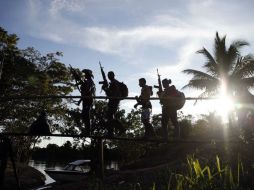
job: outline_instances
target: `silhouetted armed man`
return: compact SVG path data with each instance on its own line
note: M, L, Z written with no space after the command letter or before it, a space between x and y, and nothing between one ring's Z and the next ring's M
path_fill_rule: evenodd
M145 128L145 133L144 138L154 137L155 135L155 133L153 127L150 122L150 118L152 107L152 105L150 101L150 97L152 94L152 87L147 85L146 86L146 81L144 78L140 78L139 81L139 85L141 88L141 93L139 97L136 96L137 103L134 106L135 109L139 105L143 106L142 107L141 120Z
M114 126L110 125L112 124L114 119L116 119L116 113L119 106L120 100L121 99L115 99L114 97L118 97L119 98L120 94L121 94L120 83L119 81L115 79L115 75L113 71L109 71L108 74L108 78L110 81L110 82L109 86L103 85L102 88L105 92L108 97L109 100L107 106L107 113L106 118L107 116L107 121L108 127L107 125L108 135L109 137L113 137L114 136L113 132L114 130ZM111 97L113 98L110 98Z
M91 121L90 114L93 104L93 97L95 94L95 84L94 84L92 71L88 69L85 69L81 71L85 74L85 79L81 81L81 88L80 86L81 91L82 109L82 120L85 126L85 127L84 131L82 128L82 134L87 135L89 136L91 132Z
M160 102L162 106L162 119L161 124L162 122L163 138L164 136L165 140L168 140L168 123L169 119L170 119L174 127L173 135L178 138L180 134L180 130L177 118L177 109L175 105L175 100L171 98L173 98L177 96L177 91L174 85L170 86L171 82L171 80L169 79L164 79L163 78L162 83L164 89L162 92L158 92L159 98L160 98Z

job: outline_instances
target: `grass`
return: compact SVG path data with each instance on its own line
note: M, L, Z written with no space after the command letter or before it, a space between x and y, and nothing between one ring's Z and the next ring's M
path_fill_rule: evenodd
M172 179L169 182L168 186L168 190L174 189L181 190L185 189L194 190L209 190L220 189L231 190L246 189L242 186L241 179L243 179L245 174L242 163L238 157L237 165L237 169L235 170L227 164L222 164L218 156L216 156L216 162L212 165L207 165L201 166L200 161L193 156L187 156L187 173L176 173L172 175Z
M223 164L217 155L215 161L211 164L208 163L203 165L200 160L192 156L187 156L187 161L183 172L170 172L166 174L165 172L153 174L159 176L159 178L164 178L170 173L166 183L164 180L164 184L153 182L149 187L141 181L136 183L124 183L120 185L118 184L105 187L105 190L109 190L118 189L123 190L127 189L132 190L159 190L163 189L168 190L214 190L218 189L219 190L223 189L228 190L239 190L246 189L242 180L245 176L245 172L243 168L243 164L238 156L237 162L237 166L235 170L228 164Z
M164 170L156 171L152 172L150 177L146 172L143 176L136 175L136 181L123 180L113 184L102 184L98 179L94 178L89 181L87 180L85 186L79 185L78 184L76 189L74 184L70 186L73 190L85 189L92 190L102 190L100 189L109 190L187 190L235 190L252 189L246 181L247 176L248 174L247 170L245 171L239 155L236 159L237 161L235 166L233 167L227 163L223 163L217 155L214 160L210 161L202 159L199 159L192 155L188 155L186 159L186 163L183 164L180 171L172 171L172 169L164 167ZM64 188L69 189L67 183Z

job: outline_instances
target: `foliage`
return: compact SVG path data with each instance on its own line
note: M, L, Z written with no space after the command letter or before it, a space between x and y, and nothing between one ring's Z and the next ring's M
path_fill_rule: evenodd
M8 34L1 26L0 28L0 80L2 77L2 72L5 60L10 58L12 56L17 54L18 53L16 45L17 45L18 38L17 35L13 34ZM0 89L0 93L2 91L1 87Z
M67 68L55 58L51 55L41 56L37 51L32 48L29 48L21 52L19 56L14 56L12 60L6 58L4 64L2 77L0 85L2 89L1 94L2 97L14 96L18 95L21 96L46 95L68 95L73 89L67 85L70 79ZM4 130L10 132L15 131L24 132L32 121L34 121L40 111L46 110L50 117L55 117L60 116L67 107L67 102L63 100L59 99L28 100L22 99L24 100L15 100L3 102L0 103L0 110L3 115L1 115L0 125L5 126ZM52 130L56 129L57 125L56 123Z
M184 189L195 190L207 190L211 189L216 190L222 189L229 190L234 190L251 189L251 187L246 184L244 178L247 177L247 172L243 170L243 165L239 159L236 169L234 169L227 164L223 164L220 160L218 156L216 156L216 160L214 164L208 164L202 167L202 163L197 159L192 156L187 156L187 168L186 172L178 173L173 172L169 170L168 172L164 173L163 172L153 173L152 179L148 176L144 177L137 177L136 182L132 182L122 181L121 183L117 184L114 183L109 185L108 184L104 185L104 190L111 190L118 189L123 190L128 189L133 190L152 189L150 190L163 189L171 190L175 189L180 190ZM100 180L93 178L89 179L89 181L87 189L100 189L101 184ZM160 182L156 179L162 179L165 177L169 180ZM150 179L150 181L145 179L146 178Z
M113 142L112 142L117 148L122 156L119 164L121 165L127 163L131 162L137 159L142 155L144 154L146 145L143 143L131 142L131 141L127 143L124 141L115 141ZM140 115L141 111L140 109L136 110L132 109L131 112L126 114L126 116L122 117L121 121L126 129L126 132L125 137L130 138L139 138L143 136L144 131L143 127L141 123Z
M254 77L254 57L250 54L243 56L240 55L240 49L249 44L244 41L236 41L230 44L229 48L226 47L226 36L221 38L217 32L215 37L214 48L214 56L205 48L202 49L196 52L203 55L206 57L206 61L203 66L205 70L205 72L200 71L191 69L187 69L182 72L193 75L193 78L189 82L184 88L188 87L193 88L204 90L200 97L206 97L204 96L214 95L218 94L221 89L222 85L226 87L228 94L232 96L243 91L247 91L249 89L253 87Z
M55 96L60 95L67 95L77 88L76 81L69 68L59 61L59 56L62 56L62 52L50 53L43 55L38 51L31 47L23 50L17 48L18 37L14 34L9 34L2 28L0 28L1 40L0 38L1 52L0 56L1 64L0 93L0 97L22 96L20 97L43 95ZM27 132L30 125L38 116L41 111L44 110L48 113L48 121L51 128L51 132L57 131L64 134L79 134L82 128L81 111L78 106L70 106L70 103L78 103L74 100L54 99L35 99L31 100L23 99L4 101L0 101L0 125L3 132ZM140 136L143 132L140 128L140 111L133 111L125 116L125 110L118 110L117 117L125 128L127 137L133 137ZM93 134L102 136L106 135L107 131L105 123L106 101L96 101L92 110L92 126ZM38 136L34 138L22 137L12 139L17 149L18 155L17 159L21 161L21 157L28 158L29 150L30 146L35 144L39 140ZM133 158L133 155L139 155L139 146L131 145L132 148L118 142L112 142L108 141L107 146L116 149L117 145L119 149L130 150L128 158ZM79 144L80 140L82 141L85 139L75 139L75 144ZM82 74L78 69L74 69L81 78Z
M248 172L244 170L243 165L241 161L238 156L237 165L235 169L228 164L222 163L218 156L216 156L215 163L208 163L204 164L198 159L193 156L187 156L187 160L186 169L182 172L175 172L169 171L165 173L161 172L153 173L152 182L149 176L144 177L150 179L150 181L138 177L136 182L123 182L119 184L115 184L105 185L104 189L110 190L119 189L125 190L126 189L135 190L150 189L154 190L159 189L164 189L171 190L175 189L180 190L186 189L191 190L217 190L221 189L230 190L236 190L251 189L251 186L247 186L245 178L248 176ZM89 185L95 189L99 189L100 182L95 180ZM162 179L166 176L168 180L159 182L155 179Z
M63 54L59 52L53 53L49 53L46 55L42 55L36 50L30 47L24 50L21 50L17 48L18 37L14 34L9 34L2 28L0 28L0 32L1 36L0 41L1 51L0 55L1 65L0 92L0 97L23 96L23 97L41 95L66 95L70 93L75 89L67 67L57 58ZM31 124L38 116L41 111L44 110L48 113L50 125L52 132L64 126L64 120L60 120L68 109L67 105L68 101L61 99L35 99L31 100L23 99L14 99L16 100L0 101L0 125L3 131L8 132L26 132ZM19 155L25 155L22 149L26 151L30 149L28 148L39 139L37 138L18 137L20 138L14 138L13 140L18 148L18 159L21 159Z
M226 164L222 164L218 156L217 155L215 164L211 166L207 165L203 167L199 160L191 156L187 156L187 174L181 174L177 173L173 174L168 189L172 189L171 184L177 189L181 190L182 189L193 189L197 190L206 189L206 190L211 189L246 189L243 179L245 174L242 163L238 157L237 167L235 170Z
M210 112L206 115L207 114L202 114L201 117L192 124L192 128L190 134L191 137L194 137L198 139L204 139L208 138L211 139L215 139L222 138L224 133L223 131L225 127L224 127L222 122L221 117L214 112Z

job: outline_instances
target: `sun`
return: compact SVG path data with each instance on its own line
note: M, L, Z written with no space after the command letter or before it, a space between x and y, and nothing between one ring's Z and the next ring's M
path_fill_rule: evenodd
M232 99L228 96L220 96L218 100L216 100L215 107L216 107L215 109L218 114L219 115L221 116L223 123L228 123L228 118L229 114L234 108L234 103Z
M220 93L218 98L215 102L215 109L218 115L220 115L222 119L223 123L228 123L228 118L229 114L234 108L235 104L232 97L228 95L226 86L222 83L221 90L220 88Z

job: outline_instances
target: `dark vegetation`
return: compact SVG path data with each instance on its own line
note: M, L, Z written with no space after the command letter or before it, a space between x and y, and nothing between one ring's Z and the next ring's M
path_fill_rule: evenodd
M36 160L47 161L51 163L54 162L60 162L67 163L74 160L83 159L91 159L94 157L98 156L98 154L94 148L88 145L80 147L72 146L71 142L69 141L68 141L61 146L59 146L55 144L48 144L47 147L43 148L37 147L33 148L31 155L31 159ZM114 148L110 149L106 147L104 147L104 157L105 161L121 160L122 158L120 154L120 152L118 148Z
M194 75L186 86L203 90L201 97L216 95L222 83L227 86L227 94L235 98L239 106L229 116L229 127L225 128L220 117L213 113L203 115L198 119L194 119L191 115L187 116L180 112L179 119L181 130L181 139L173 139L172 134L168 134L173 143L143 143L119 141L105 141L105 160L119 160L121 171L113 175L105 177L105 189L254 189L253 178L253 123L248 123L253 110L245 107L246 103L253 104L253 97L249 91L253 86L254 82L253 55L241 56L240 49L249 43L242 41L235 41L226 49L225 37L221 38L216 33L214 51L214 56L205 48L199 51L207 59L204 65L205 72L188 69L183 72ZM68 67L60 61L61 52L50 53L43 55L32 47L22 50L17 47L18 37L14 34L10 34L0 27L0 98L14 96L49 95L69 95L76 89L75 82ZM0 101L0 127L2 132L27 132L30 125L38 116L42 110L46 110L48 114L48 121L52 132L59 132L63 134L79 134L81 130L81 109L69 105L75 105L78 100L70 99L36 99L32 100L22 99L17 99L9 101ZM39 137L17 137L12 139L16 162L27 163L30 158L38 160L57 161L69 161L77 159L89 159L95 157L96 153L93 144L90 147L84 139L74 139L73 142L68 141L60 147L54 144L50 144L45 148L40 148L36 146L43 139ZM134 138L142 136L144 132L140 122L140 110L133 110L129 113L125 113L125 110L118 110L117 115L127 132L122 137ZM93 135L104 135L106 131L103 120L106 106L105 101L96 101L92 113ZM99 189L100 183L96 178L92 177L85 183L57 185L53 189ZM159 139L161 134L160 125L161 115L153 115L153 124ZM74 69L81 75L80 69ZM180 140L189 140L185 144ZM245 116L240 118L239 113Z

